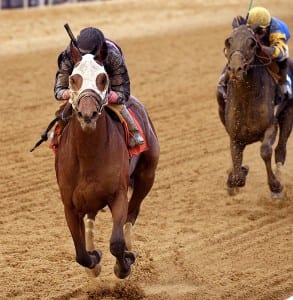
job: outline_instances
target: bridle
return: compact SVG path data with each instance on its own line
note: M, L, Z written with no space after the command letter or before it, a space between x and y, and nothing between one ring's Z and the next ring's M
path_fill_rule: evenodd
M256 39L254 31L251 28L247 27L247 28L251 34L251 38L255 43L254 52L250 59L247 59L241 49L237 49L233 50L228 56L228 51L226 47L224 49L224 54L226 57L228 61L228 66L231 60L231 58L235 55L239 55L245 66L247 66L247 70L250 68L261 67L265 67L271 64L272 63L272 59L269 55L263 56L262 56L257 53L257 49L261 49L261 45L257 38ZM256 64L252 64L255 60L256 57L260 63ZM266 61L268 62L263 62Z
M80 113L79 106L81 100L85 98L94 98L97 109L98 118L101 116L105 106L108 104L109 93L106 94L106 96L103 101L101 98L95 91L91 90L86 90L82 92L81 92L76 99L77 100L71 99L69 100L75 113Z

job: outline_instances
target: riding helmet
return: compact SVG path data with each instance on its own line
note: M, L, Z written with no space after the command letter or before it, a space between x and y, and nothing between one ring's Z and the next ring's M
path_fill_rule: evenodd
M77 38L77 44L79 49L82 54L94 54L99 50L101 49L105 41L104 34L99 29L92 27L88 27L81 30L80 33Z
M247 22L248 25L258 25L258 27L265 28L269 26L271 21L271 17L270 13L266 8L262 7L253 7L249 12L249 14Z

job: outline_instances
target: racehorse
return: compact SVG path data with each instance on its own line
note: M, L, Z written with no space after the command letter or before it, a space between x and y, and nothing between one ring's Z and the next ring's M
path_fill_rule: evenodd
M131 156L125 140L126 133L120 121L115 120L107 110L109 79L104 67L98 63L94 55L88 54L82 56L75 46L71 45L71 54L74 64L74 68L69 80L69 85L71 92L71 101L74 113L61 135L55 158L55 167L56 175L64 208L65 217L72 236L76 252L76 261L83 266L95 276L99 275L101 268L101 251L95 249L94 240L94 220L99 211L108 206L111 212L113 221L110 242L110 251L116 258L114 269L116 276L122 279L127 277L131 271L131 265L135 262L136 254L131 248L131 229L137 219L142 201L149 192L153 185L160 151L156 132L145 108L137 99L131 96L127 104L135 115L143 131L147 147L144 152ZM132 194L128 202L128 193L131 186Z
M280 168L284 165L286 156L286 144L292 129L292 118L293 112L292 104L293 100L288 99L284 100L276 115L275 101L277 84L267 67L272 64L271 59L262 52L258 42L252 29L245 25L241 25L235 28L231 34L225 41L225 46L224 51L227 58L227 98L224 105L224 109L219 109L220 118L230 138L230 150L233 164L232 169L229 173L227 181L228 191L231 196L239 191L239 187L245 186L246 177L249 170L247 166L242 166L243 154L245 147L250 144L261 141L260 153L266 168L268 184L273 198L281 198L283 195L283 187L279 176L275 176L281 172ZM275 174L272 169L272 163L273 145L276 139L279 126L279 137L278 144L275 151L275 161L278 168ZM217 90L217 98L219 105L223 99Z

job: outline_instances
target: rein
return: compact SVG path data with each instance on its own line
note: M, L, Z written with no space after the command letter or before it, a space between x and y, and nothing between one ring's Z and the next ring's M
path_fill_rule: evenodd
M104 108L108 103L109 94L106 95L105 99L100 101L100 98L95 92L91 91L88 91L81 93L76 100L77 101L71 100L69 100L72 106L73 110L77 113L81 112L80 111L78 108L80 101L84 98L93 98L95 99L95 103L98 110L98 118L100 117L104 109Z
M254 54L254 55L247 63L247 60L243 58L245 57L242 50L238 49L235 50L231 52L229 56L227 54L227 50L228 49L224 48L224 53L225 55L228 59L228 63L233 55L238 54L242 57L249 68L265 67L269 66L272 62L272 58L268 55L262 56L257 54L256 50ZM257 44L256 49L258 48L261 49L261 44L255 38L255 40ZM261 64L252 64L252 63L255 59L256 57L260 63ZM266 61L268 62L263 62Z

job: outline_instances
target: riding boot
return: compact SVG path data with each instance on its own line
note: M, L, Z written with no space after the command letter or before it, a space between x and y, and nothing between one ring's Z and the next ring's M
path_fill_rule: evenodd
M59 106L59 109L55 112L55 116L59 118L53 132L51 133L50 140L51 140L50 144L50 148L52 148L54 152L56 151L59 143L59 138L63 131L63 130L68 122L69 119L72 114L72 105L71 105L68 100L67 102L63 103Z
M130 133L130 137L129 144L128 142L129 147L133 147L141 145L144 143L144 140L139 131L132 117L124 104L123 104L120 112L122 116L126 122Z
M69 119L72 114L72 106L70 102L68 101L66 102L61 104L59 108L55 113L56 116L59 116L59 118L58 122L59 126L63 129L66 125L67 124Z
M217 98L218 106L218 111L220 119L224 126L225 126L225 105L227 97L227 86L228 76L226 70L226 66L223 70L218 82L216 94Z
M279 69L279 74L280 76L279 83L282 99L289 98L289 100L292 96L291 84L291 80L288 74L288 66L289 62L287 58L283 61L278 63Z

